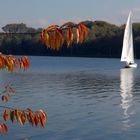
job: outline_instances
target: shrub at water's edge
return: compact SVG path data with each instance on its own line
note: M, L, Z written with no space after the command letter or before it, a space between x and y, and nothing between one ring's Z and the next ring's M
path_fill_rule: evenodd
M79 44L73 43L71 48L67 48L65 42L61 49L57 51L49 49L42 45L39 38L41 29L36 29L29 27L22 23L20 24L9 24L3 27L4 32L13 32L17 33L21 32L26 33L30 33L28 34L16 34L12 35L6 34L0 34L0 51L5 54L28 55L39 55L60 56L75 56L96 57L111 57L109 58L116 57L120 57L121 53L123 38L123 34L125 25L118 26L113 24L108 23L104 21L93 21L95 22L89 21L83 21L82 23L88 27L89 31L88 39L85 43ZM135 49L137 58L140 58L140 51L138 46L140 46L140 23L133 23L134 44ZM30 34L31 32L35 34Z

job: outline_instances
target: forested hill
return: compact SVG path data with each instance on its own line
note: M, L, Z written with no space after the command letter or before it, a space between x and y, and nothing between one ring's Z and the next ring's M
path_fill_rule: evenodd
M43 29L36 29L29 27L22 23L20 24L9 24L5 26L1 29L5 32L11 33L9 32L21 33L19 32L30 33L28 34L4 34L0 33L0 52L4 53L5 54L13 54L20 55L24 54L29 55L41 55L62 56L76 56L97 57L110 57L108 58L115 57L120 57L122 48L124 29L125 25L123 25L119 26L102 21L93 21L95 22L89 21L85 21L81 22L83 23L87 26L89 30L89 34L88 38L85 43L81 44L75 44L73 43L71 48L67 48L65 44L59 51L47 49L46 46L42 45L39 38L39 32ZM136 57L140 59L140 23L133 23L133 30L134 44L134 48L136 52ZM32 32L35 34L30 34Z

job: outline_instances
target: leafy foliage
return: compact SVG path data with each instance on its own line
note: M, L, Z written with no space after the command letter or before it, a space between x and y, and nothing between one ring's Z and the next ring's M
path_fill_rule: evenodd
M0 54L0 69L5 69L10 72L13 72L16 68L17 66L20 71L22 69L27 70L30 66L30 62L27 56L22 56L22 57L17 59L12 55L10 55L6 56L1 53Z
M47 115L44 111L40 109L40 110L34 112L30 109L29 108L26 110L14 109L8 108L10 109L5 109L4 113L3 114L3 118L6 122L8 119L9 118L13 124L15 120L16 121L19 122L23 127L25 123L28 119L28 121L32 126L36 126L37 127L40 122L40 127L43 128L47 119Z
M2 27L3 31L7 33L22 33L20 32L24 33L31 32L35 32L35 29L30 27L27 27L26 24L22 23L18 24L12 23L14 24L7 24L6 26Z
M47 47L52 49L55 50L59 50L60 48L64 43L64 41L66 41L67 47L68 49L74 40L75 38L77 44L78 43L83 43L86 39L88 34L88 30L86 26L85 25L81 23L77 24L71 22L67 22L60 26L56 25L49 26L48 28L44 29L43 30L40 35L41 42L47 46Z
M45 123L47 120L47 116L46 111L45 113L42 109L35 111L33 111L29 108L25 109L27 110L22 110L18 108L14 108L10 107L0 106L1 107L5 108L4 112L3 113L3 117L4 121L11 120L11 121L13 124L16 120L16 122L20 123L21 127L22 125L23 127L27 120L31 126L35 126L37 127L40 123L40 127L43 128L44 128ZM5 85L5 88L3 92L1 93L3 94L1 98L2 102L3 101L9 102L8 101L10 97L10 96L15 95L15 88L14 90L12 86L10 86L12 85L8 83L8 84ZM4 133L3 134L7 133L8 129L7 125L4 123L0 123L0 133Z

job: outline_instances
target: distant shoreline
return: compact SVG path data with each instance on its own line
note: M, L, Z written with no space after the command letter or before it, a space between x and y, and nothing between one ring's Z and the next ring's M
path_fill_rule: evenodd
M119 26L117 26L113 24L105 22L106 21L94 21L96 22L88 21L83 21L82 23L86 25L89 30L89 35L87 40L82 44L72 44L71 48L67 48L65 44L62 47L59 51L48 49L45 45L41 44L39 34L42 30L43 29L35 29L31 27L28 27L24 24L21 25L24 27L24 30L21 30L21 28L17 29L18 33L20 32L18 31L25 31L26 35L22 34L20 35L16 34L10 35L4 34L0 34L0 52L4 53L5 54L24 55L39 56L55 56L76 57L84 57L105 58L120 58L121 54L123 38L124 30L125 25ZM138 59L140 58L140 23L133 23L133 29L134 45L134 49L136 56L137 60ZM29 33L34 33L32 34Z

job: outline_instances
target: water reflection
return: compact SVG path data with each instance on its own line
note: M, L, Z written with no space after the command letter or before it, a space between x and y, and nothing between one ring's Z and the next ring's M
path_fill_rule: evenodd
M120 83L121 95L120 93L121 97L121 107L123 110L123 118L122 122L125 129L130 128L133 124L131 122L131 116L134 112L131 109L131 108L133 104L133 96L132 92L134 83L133 84L134 80L134 69L132 68L128 68L130 69L121 69L120 72Z

